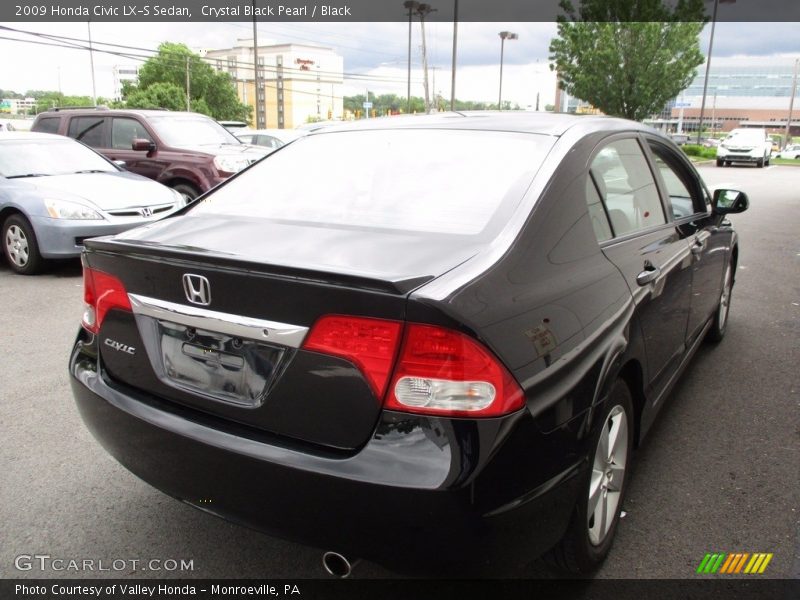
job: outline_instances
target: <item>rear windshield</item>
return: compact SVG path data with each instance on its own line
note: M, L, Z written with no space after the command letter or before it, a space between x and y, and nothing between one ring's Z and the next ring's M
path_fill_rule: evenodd
M519 202L556 138L550 136L503 132L399 129L393 130L332 132L302 138L272 154L208 196L190 211L190 215L214 214L304 223L475 236L499 231Z

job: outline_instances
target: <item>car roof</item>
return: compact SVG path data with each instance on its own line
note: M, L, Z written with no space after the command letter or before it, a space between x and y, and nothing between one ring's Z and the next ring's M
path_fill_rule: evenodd
M636 122L612 117L589 115L576 115L561 113L518 111L472 111L470 112L451 112L428 115L405 115L374 118L328 126L314 133L314 135L353 130L412 129L442 129L502 131L562 136L568 129L579 125L588 129L613 131L618 130L638 130L654 132L654 129Z
M305 132L289 129L265 128L267 129L243 129L235 131L233 135L253 135L255 134L270 135L278 137L283 136L301 137Z
M39 113L36 118L55 117L62 115L73 115L77 114L102 116L107 115L137 115L145 117L150 116L156 116L175 115L210 118L212 118L200 113L192 112L151 109L109 109L105 107L92 108L58 108Z
M14 131L3 132L0 136L0 141L17 140L45 140L47 139L61 141L66 140L75 141L71 138L64 136L55 134L35 132L23 131L14 130Z

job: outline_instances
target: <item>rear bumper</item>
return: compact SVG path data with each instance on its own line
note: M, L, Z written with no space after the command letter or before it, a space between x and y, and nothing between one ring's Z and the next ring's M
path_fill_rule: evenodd
M583 476L583 463L557 469L543 463L537 474L535 466L552 453L544 447L551 440L537 432L527 412L482 422L435 419L384 412L371 440L360 451L348 456L335 456L234 429L203 416L105 381L94 358L83 352L79 341L70 361L71 384L82 419L101 445L131 472L163 492L212 514L265 532L313 546L373 560L399 571L442 573L441 569L486 566L493 573L498 565L509 566L528 562L554 545L566 530Z

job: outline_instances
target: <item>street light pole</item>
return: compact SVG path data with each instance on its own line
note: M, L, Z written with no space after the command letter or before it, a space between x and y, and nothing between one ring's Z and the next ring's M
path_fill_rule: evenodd
M518 39L518 34L507 31L503 31L499 33L501 40L500 73L498 101L498 110L502 110L502 89L503 73L504 51L504 43L506 39L513 40Z
M708 53L706 60L706 67L705 71L703 93L697 133L697 144L700 144L705 107L711 60L716 20L717 20L717 12L720 1L724 3L733 3L737 0L714 0L714 8L712 16L711 28Z
M452 64L451 73L451 95L450 110L455 112L455 99L456 77L457 38L458 22L458 0L454 0L453 36Z
M411 76L411 53L412 31L412 20L413 12L419 7L419 3L414 0L406 0L403 5L408 11L409 24L408 29L408 63L407 86L407 112L411 113L411 96L410 92L411 84L410 80Z
M783 148L787 147L790 134L790 128L797 85L798 67L800 63L800 59L796 59L794 66L792 86L787 122L785 130Z

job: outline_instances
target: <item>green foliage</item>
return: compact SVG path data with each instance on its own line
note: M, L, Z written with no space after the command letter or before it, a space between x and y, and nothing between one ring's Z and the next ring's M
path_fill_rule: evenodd
M0 99L22 99L24 98L23 94L10 90L6 90L0 89Z
M165 42L159 45L158 54L147 60L139 71L138 85L123 84L123 95L129 107L145 108L157 106L174 110L186 110L186 90L187 70L189 77L190 105L192 109L209 115L218 120L234 120L249 121L251 114L251 108L239 102L234 83L227 73L217 72L184 44ZM182 99L178 102L176 90Z
M369 101L373 103L373 108L378 116L408 112L408 103L406 97L393 94L384 94L379 96L369 93ZM459 111L482 110L497 110L497 105L493 103L455 100L455 110ZM366 95L348 96L344 97L344 109L354 113L359 111L363 114L363 104ZM411 113L425 113L424 98L411 96ZM434 110L446 111L450 109L450 101L438 95L433 101ZM504 110L520 110L519 104L513 105L508 101L503 101Z
M590 103L608 115L640 120L662 109L666 102L675 97L690 84L696 74L696 67L705 61L699 47L699 38L705 19L703 0L679 0L674 9L668 8L662 0L583 0L577 13L570 0L562 0L560 5L569 18L559 17L558 34L549 44L551 68L558 72L561 87L573 96Z
M708 148L701 145L691 144L686 144L680 147L687 156L692 156L701 158L712 159L716 158L717 150L714 146Z
M37 99L36 107L32 110L37 114L55 107L90 107L94 105L93 99L88 96L68 96L56 91L36 91L34 96L29 96ZM97 105L104 105L107 101L103 98L98 96Z
M152 109L160 108L177 111L186 110L186 105L185 90L173 83L159 82L143 88L130 88L129 94L126 98L126 104L129 108Z

